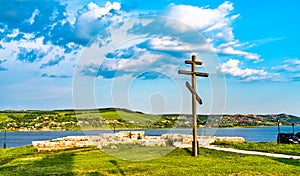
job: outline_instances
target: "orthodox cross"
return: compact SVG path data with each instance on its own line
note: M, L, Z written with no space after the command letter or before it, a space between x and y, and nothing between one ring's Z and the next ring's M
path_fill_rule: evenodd
M192 60L187 60L186 59L185 64L190 64L191 66L191 71L181 70L178 71L179 74L184 74L193 76L192 77L192 85L189 84L189 82L186 82L186 87L188 88L192 95L192 106L193 124L193 143L192 141L193 156L197 156L198 154L199 142L198 144L197 137L197 119L196 100L200 105L202 104L202 100L199 96L196 91L196 76L207 77L209 76L208 73L196 72L196 65L202 65L202 62L198 61L196 61L196 56L194 55L192 55Z

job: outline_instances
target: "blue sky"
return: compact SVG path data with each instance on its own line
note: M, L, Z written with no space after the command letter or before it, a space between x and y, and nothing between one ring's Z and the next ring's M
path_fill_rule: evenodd
M0 109L55 109L76 108L119 107L151 113L189 113L191 108L191 96L185 86L185 81L191 80L188 76L176 74L178 69L191 69L183 63L194 54L204 62L198 71L209 72L210 78L197 78L198 91L204 103L198 110L199 113L245 113L267 114L274 113L284 113L300 115L300 51L298 45L300 37L300 13L298 9L300 2L296 0L253 1L189 0L158 0L154 2L145 0L94 1L52 0L45 1L31 0L2 0L0 7Z

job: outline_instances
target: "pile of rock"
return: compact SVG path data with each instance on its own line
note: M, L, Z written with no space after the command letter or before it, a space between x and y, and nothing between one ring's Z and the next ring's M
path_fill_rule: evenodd
M124 131L114 134L108 133L104 133L99 135L99 142L98 147L100 148L105 147L110 145L125 144L140 144L144 146L166 146L166 141L159 136L145 136L145 132L143 131Z
M40 151L45 151L45 150L49 151L54 150L61 150L71 148L75 148L92 147L97 146L99 143L99 137L95 136L66 136L68 137L59 138L51 140L41 141L32 141L32 146L36 148Z
M40 151L47 150L60 150L64 149L73 148L92 147L96 146L99 148L121 144L139 144L145 146L173 146L183 148L192 147L193 136L185 134L164 134L160 136L145 136L145 131L123 131L114 134L110 133L102 133L97 136L71 136L44 141L33 141L32 145ZM204 146L209 145L216 141L217 142L245 142L245 139L241 137L226 137L204 136L198 136L197 140L198 140L200 146Z

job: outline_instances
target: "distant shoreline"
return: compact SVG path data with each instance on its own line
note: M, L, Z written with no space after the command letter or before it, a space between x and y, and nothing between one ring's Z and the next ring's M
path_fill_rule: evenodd
M96 130L103 131L115 131L113 130L115 129L106 128L108 129L102 128L104 129L98 129L94 128L96 129L84 129L66 130L64 129L60 130L56 129L50 130L51 129L47 130L8 130L5 132L44 132L67 131L92 131ZM119 128L117 129L114 130L118 131L130 131L130 130L134 131L139 130L160 130L169 129L193 129L191 128ZM220 128L224 129L229 128L260 128L271 127L275 127L275 125L273 126L243 126L225 127L198 127L198 129L216 129ZM281 125L282 126L280 127L285 126L291 127L293 125ZM4 132L3 128L2 130L1 128L0 132ZM300 126L300 125L294 125L296 126Z
M0 111L0 131L4 131L5 127L7 131L65 131L86 129L87 130L123 130L156 129L188 128L192 128L193 120L193 116L186 114L164 114L159 116L131 110L116 108L104 108L102 109L78 110L64 110L42 111L37 110L17 111ZM300 124L300 117L284 114L257 115L253 114L249 114L245 115L241 114L231 115L199 115L197 117L197 121L200 129L205 127L206 128L214 127L219 128L254 128L266 126L276 126L279 119L280 125L291 125L291 123Z

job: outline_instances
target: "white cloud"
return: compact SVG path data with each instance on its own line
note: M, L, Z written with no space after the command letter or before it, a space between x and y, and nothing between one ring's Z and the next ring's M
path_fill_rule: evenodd
M39 16L40 11L37 9L36 8L32 14L32 16L26 21L31 25L35 22L35 18L38 14Z
M238 60L229 59L226 63L221 64L220 70L222 73L230 75L234 77L238 77L245 78L248 80L256 80L259 78L266 78L264 77L268 75L268 72L267 72L262 69L261 70L253 69L248 68L242 69L239 67L240 61Z
M24 38L27 40L34 39L35 38L35 34L33 33L24 33Z
M300 59L288 59L284 61L284 62L296 65L300 65Z
M96 19L109 13L111 9L112 10L120 10L121 6L120 3L116 2L110 3L112 2L107 2L105 6L104 7L100 7L96 4L92 2L90 2L87 6L87 8L85 12L81 14L81 18L90 19Z
M292 78L296 79L300 79L300 74L297 74Z
M280 82L287 81L283 79L282 79L279 74L273 74L269 73L265 75L258 75L260 76L254 75L255 76L250 76L243 80L245 82L259 81L272 80L270 81Z
M79 48L69 53L65 53L65 48L51 44L50 42L44 43L44 37L40 37L35 39L30 40L26 39L22 39L18 41L15 40L8 42L1 41L0 44L6 49L0 50L0 54L3 58L7 58L7 62L2 63L3 66L8 69L8 72L14 72L14 70L22 70L26 72L31 71L35 72L39 72L40 75L44 73L51 75L66 75L71 76L74 71L74 66L77 61L75 54L83 48ZM35 54L40 55L41 58L34 60L34 62L25 62L19 60L18 55L21 51L21 49L25 49L26 51L30 51L34 50ZM56 55L61 56L65 56L65 60L60 63L60 65L49 67L43 69L39 69L41 65L49 62L49 61L54 59ZM26 35L30 36L32 37L30 33ZM72 43L69 44L72 45Z
M272 37L268 38L265 38L257 40L250 41L253 43L250 47L249 45L249 49L251 47L257 47L262 45L269 44L269 43L278 41L286 39L286 37Z
M19 29L13 29L12 33L11 34L7 34L7 37L9 37L13 38L19 35L20 32Z
M245 52L245 58L249 60L254 60L259 61L260 60L260 56L257 54L253 53Z
M228 25L231 21L231 20L228 16L234 8L233 9L233 4L228 2L223 2L225 3L221 4L218 8L214 9L205 8L192 6L190 5L170 5L166 15L193 27L194 28L200 30L205 30L210 31L222 28Z
M211 44L213 41L209 39L204 41L200 41L199 39L199 43L193 43L185 42L180 39L180 37L172 37L174 38L167 36L169 37L156 37L150 38L146 41L147 45L147 49L152 50L154 50L166 52L177 52L183 54L187 52L203 51L208 52L214 52L218 51L213 47L213 45Z
M110 14L111 9L112 10L119 11L121 7L120 3L116 2L111 3L109 2L108 1L104 7L100 7L96 4L92 2L90 2L87 6L77 13L79 14L77 17L75 24L77 31L77 37L84 39L91 39L93 34L93 33L97 33L104 28L104 26L109 24L111 22L115 22L120 21L121 17L117 15Z
M174 40L173 38L173 40L169 37L164 37L160 38L152 38L149 43L149 44L153 46L153 48L158 49L166 49L170 47L171 48L174 50L182 50L182 46L181 48L179 41L178 40Z
M200 51L204 50L205 51L213 52L215 51L212 45L209 42L205 43L207 42L202 43L200 42L196 44L194 43L191 44L191 43L184 42L177 38L165 37L156 37L149 39L148 46L150 49L164 51L173 51L185 53L184 52Z
M226 41L233 41L234 39L234 35L232 31L234 29L230 28L225 28L220 31L222 32L218 32L216 35L217 38L220 38Z
M260 57L257 53L252 53L241 50L240 47L244 45L248 45L248 43L240 43L238 39L236 41L231 23L241 15L232 13L234 9L233 3L225 1L225 2L214 9L204 7L206 8L187 5L170 5L166 13L165 12L166 16L171 17L185 24L190 26L199 31L207 37L208 36L210 40L208 42L212 45L214 49L217 53L235 56L243 57L247 60L251 60L260 61ZM188 29L186 28L179 28L182 26L174 25L174 29L183 31Z
M278 66L272 67L273 70L276 70L290 72L300 72L300 59L286 59L288 60L284 60L284 62L285 64Z
M248 44L249 43L239 43L239 41L237 40L233 40L235 41L232 41L225 43L220 44L219 47L220 48L233 47L231 46L236 47L241 47Z
M161 55L157 54L146 53L133 59L113 59L115 60L110 59L106 59L102 64L103 67L109 70L122 70L128 72L138 72L143 71L143 66L141 66L141 63L147 67L151 67L151 63L152 64L161 58Z
M242 56L246 59L249 60L254 60L258 61L260 60L260 56L257 54L244 51L234 49L234 48L230 46L222 47L222 46L217 48L217 52L221 54L231 55L235 55Z

